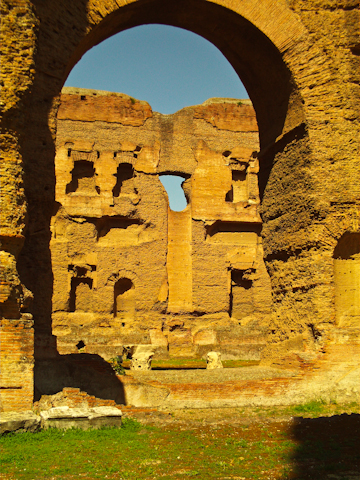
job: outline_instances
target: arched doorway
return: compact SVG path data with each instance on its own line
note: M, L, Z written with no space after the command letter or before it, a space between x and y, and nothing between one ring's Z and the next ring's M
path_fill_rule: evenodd
M47 65L56 58L56 69L51 73L40 68L32 88L32 98L37 105L35 109L38 121L29 125L27 130L33 130L23 140L23 151L26 189L30 212L29 222L37 232L43 232L41 242L34 243L29 234L19 264L23 280L35 294L34 308L37 312L37 317L44 317L43 326L48 322L49 303L44 301L43 291L49 292L45 296L50 299L51 270L47 259L42 269L33 258L39 258L44 264L44 252L39 256L37 251L47 251L49 236L48 226L53 209L52 205L54 182L53 162L54 156L53 137L55 130L56 103L52 105L50 100L58 94L69 72L84 52L111 35L127 28L146 23L160 23L177 26L190 30L206 38L219 48L238 73L248 91L254 106L258 122L261 148L261 166L259 176L260 192L263 197L266 187L270 188L270 200L263 198L263 214L265 221L281 215L281 206L277 204L274 211L272 185L268 180L275 155L277 155L277 171L282 170L282 164L289 156L303 158L309 154L305 150L306 137L303 127L304 116L301 98L294 79L279 50L281 38L276 36L264 18L258 16L252 7L238 12L214 3L187 0L180 3L157 0L150 2L139 1L120 7L104 6L104 11L93 10L93 19L88 18L85 10L79 9L75 27L75 19L67 13L63 20L70 30L62 33L62 38L66 37L67 49L60 47L49 54L44 50L39 51L39 55ZM294 35L301 36L303 27L287 12L281 9L276 13L286 20L287 26ZM288 182L289 195L296 201L292 183ZM273 228L269 223L267 238L271 236ZM266 36L267 31L274 34L273 40ZM46 15L46 7L43 12L39 6L39 15ZM294 177L294 181L301 174L300 170ZM283 152L285 145L289 145L287 152ZM32 160L36 156L36 170ZM41 296L41 305L35 300ZM43 270L42 276L34 273ZM278 175L274 179L276 189ZM48 28L44 22L42 28ZM36 174L42 172L41 178ZM281 45L285 49L289 46Z
M75 12L72 4L63 3L57 12L51 11L47 5L37 5L36 10L27 12L30 21L34 20L33 29L38 25L40 38L37 52L30 60L35 68L33 74L24 84L24 102L15 106L16 114L7 120L17 140L9 143L9 150L14 159L21 152L22 162L15 169L19 174L24 168L24 185L28 203L28 227L24 246L18 261L18 269L22 282L34 293L34 303L31 309L35 319L35 355L37 359L46 358L54 349L50 323L52 284L51 264L48 245L50 237L49 225L54 206L54 173L53 169L55 122L57 97L68 73L84 52L105 38L123 29L146 23L162 23L182 27L197 33L215 44L230 61L246 86L255 108L260 132L261 151L260 188L263 199L264 237L265 253L273 280L274 295L288 299L281 305L290 312L298 310L300 304L294 305L282 280L289 266L288 260L302 250L310 251L317 244L311 234L304 243L296 232L300 228L306 235L306 228L314 222L320 207L316 202L309 207L301 199L309 193L316 195L314 183L307 173L311 155L308 142L302 96L308 95L301 72L308 57L304 54L299 54L302 60L298 62L296 56L306 44L306 29L288 7L265 0L260 4L238 2L232 9L223 7L222 2L215 3L186 0L181 2L139 1L121 7L110 0L95 6L86 2L77 4ZM296 212L297 218L301 218L300 227L293 231L289 226L289 211ZM21 240L11 240L9 249L15 257L21 248ZM10 220L12 230L19 231L23 222L20 209L20 218ZM298 283L307 283L307 278L304 269L298 269ZM13 193L19 204L23 204L22 193ZM301 188L295 188L300 177L303 182ZM304 256L303 263L311 262L310 256ZM310 303L307 308L311 310L317 302ZM314 64L315 71L320 68Z

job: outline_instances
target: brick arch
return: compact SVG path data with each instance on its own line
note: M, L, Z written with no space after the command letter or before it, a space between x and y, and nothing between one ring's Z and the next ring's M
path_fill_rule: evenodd
M139 1L124 5L110 12L106 4L92 16L93 24L90 31L79 43L74 50L66 68L65 75L67 76L75 64L88 49L115 34L123 30L144 24L153 23L170 25L186 29L199 35L213 43L231 63L247 90L256 110L262 148L266 148L280 136L293 128L304 120L303 105L291 70L282 57L282 50L286 50L298 41L303 40L305 29L296 18L283 8L278 8L273 2L265 1L257 8L240 5L235 9L227 8L226 2L199 2L192 0L184 0L180 2L170 2L162 0L153 0L149 2ZM287 29L287 33L276 27L278 21ZM108 2L111 9L112 2Z

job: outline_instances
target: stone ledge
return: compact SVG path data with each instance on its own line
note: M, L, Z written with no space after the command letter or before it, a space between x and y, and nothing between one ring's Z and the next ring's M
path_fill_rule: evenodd
M66 406L52 408L37 415L30 411L22 412L2 412L0 422L0 435L13 432L29 431L34 432L41 429L56 428L62 429L77 428L85 430L91 428L96 429L105 426L120 427L122 423L122 412L118 408L109 406L104 406L89 408L71 408Z
M34 432L40 429L41 418L33 413L32 411L26 411L22 412L1 412L0 421L0 435L8 433L15 432L27 431Z
M65 406L60 407L55 407L40 413L41 420L41 424L44 429L51 428L67 429L70 428L80 428L86 430L90 428L100 428L104 426L109 426L120 427L122 422L122 412L118 408L109 406L104 406L88 408L72 408Z

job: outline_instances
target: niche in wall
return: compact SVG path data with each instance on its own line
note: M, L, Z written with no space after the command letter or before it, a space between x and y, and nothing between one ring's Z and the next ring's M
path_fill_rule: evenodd
M71 280L71 288L69 302L69 311L73 312L77 311L90 312L92 311L92 292L93 280L90 278L83 278L73 277Z
M113 314L115 318L120 319L124 321L129 320L133 320L135 317L135 289L133 284L131 280L127 278L121 278L114 284L114 295Z
M120 194L124 195L125 194L131 195L136 193L134 186L134 170L133 166L129 163L120 163L117 169L117 173L115 174L116 180L117 178L116 184L113 189L113 197L119 197Z
M232 186L230 191L226 195L226 201L235 203L240 202L247 202L249 197L248 193L247 180L247 173L245 169L243 170L232 170Z
M360 233L345 233L339 240L337 245L334 250L334 276L335 298L336 324L341 327L360 327Z
M95 195L100 193L100 188L96 184L96 175L93 161L83 160L76 160L74 164L73 170L71 172L72 176L72 180L66 187L66 193L82 193L90 195Z
M253 282L247 278L248 270L239 270L235 269L231 271L231 282L230 305L229 313L231 317L241 320L242 318L253 314L254 310L253 293L252 289L253 285Z

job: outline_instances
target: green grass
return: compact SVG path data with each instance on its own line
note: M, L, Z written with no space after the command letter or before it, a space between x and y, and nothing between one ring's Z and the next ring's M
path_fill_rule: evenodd
M324 401L320 400L315 400L304 403L306 404L297 405L290 407L289 406L289 410L295 414L315 414L317 415L323 412L326 408L326 404Z
M360 470L360 455L358 451L358 437L353 433L354 423L351 417L350 428L341 426L329 434L322 426L297 428L287 422L253 423L246 426L228 423L215 425L192 423L186 423L155 426L143 425L134 420L125 418L122 429L110 428L85 431L72 429L65 431L53 429L32 433L11 434L0 437L0 451L1 479L12 480L48 479L59 480L82 478L87 480L94 479L184 479L188 478L211 479L228 479L232 478L284 480L288 478L318 480L327 478L327 474ZM306 419L310 426L313 419ZM349 416L340 416L346 420Z

